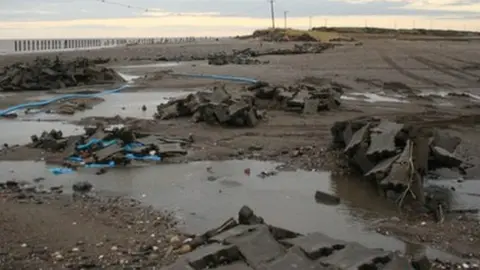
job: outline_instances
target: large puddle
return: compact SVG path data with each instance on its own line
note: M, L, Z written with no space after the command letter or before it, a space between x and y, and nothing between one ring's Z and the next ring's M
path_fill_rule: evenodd
M0 120L0 130L1 128L0 143L2 144L6 143L11 145L16 144L25 144L30 142L30 136L34 134L40 135L44 131L50 132L53 129L61 130L63 132L64 136L79 135L84 133L83 128L78 126L64 123L54 122L42 122L30 121L28 122L12 120Z
M30 181L34 178L43 177L47 179L42 183L45 187L63 185L68 193L72 184L77 181L90 181L97 191L109 192L131 196L157 208L174 210L185 225L184 229L190 232L203 232L222 223L229 217L234 216L242 205L249 205L269 223L304 233L320 231L336 238L352 241L357 241L369 247L381 247L392 250L405 250L407 244L368 230L368 225L378 219L379 213L386 218L394 214L394 208L381 201L368 183L352 179L334 178L328 173L303 171L283 172L264 178L258 176L261 172L273 170L279 164L245 160L240 161L200 162L185 164L149 166L145 165L119 169L113 169L102 175L95 175L95 170L84 169L76 173L55 176L50 173L43 162L0 162L0 179L13 179ZM334 206L315 202L314 196L316 189L333 194L341 198L341 203ZM433 257L452 258L448 255L438 251L428 249L427 254ZM249 169L251 174L246 174L245 169Z
M124 92L105 95L101 97L105 100L91 109L83 111L78 111L71 115L50 114L43 112L32 114L19 114L19 119L26 120L79 120L86 117L112 117L118 115L124 117L131 117L148 119L152 119L158 105L166 102L172 98L184 96L193 91L179 91L145 92ZM41 96L35 98L38 99L48 99L54 96ZM141 110L144 105L146 106L146 110Z

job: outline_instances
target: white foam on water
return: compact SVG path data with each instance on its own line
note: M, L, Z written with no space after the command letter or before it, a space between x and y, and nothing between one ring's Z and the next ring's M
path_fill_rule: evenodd
M360 99L365 101L373 103L376 102L387 102L404 103L408 103L408 101L404 100L398 98L390 97L385 96L374 93L349 93L349 95L364 97ZM352 100L354 99L349 99Z

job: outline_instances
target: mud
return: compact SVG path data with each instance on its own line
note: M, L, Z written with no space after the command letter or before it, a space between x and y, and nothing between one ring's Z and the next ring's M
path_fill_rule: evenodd
M154 71L171 70L178 72L230 75L252 77L277 85L290 84L301 80L308 76L321 80L329 79L347 86L344 90L341 106L333 110L306 115L269 108L265 119L253 128L226 128L199 123L193 123L188 119L155 120L151 119L138 119L141 106L133 105L139 113L128 113L118 118L112 114L121 114L122 108L114 107L95 111L101 104L88 111L90 117L74 122L81 125L102 122L110 124L132 124L140 131L182 137L193 135L194 141L187 155L171 162L237 159L267 160L281 162L288 168L302 168L308 170L331 171L335 177L348 174L349 165L338 158L343 154L330 149L332 139L329 128L336 122L363 116L373 116L427 128L434 127L456 135L462 140L453 153L469 164L464 169L467 173L461 180L472 189L478 188L480 157L480 144L478 140L478 105L479 87L475 81L480 75L479 70L464 68L473 64L464 62L477 58L476 42L462 43L443 41L434 44L430 42L380 41L365 40L362 47L344 45L315 55L279 56L264 56L257 58L262 61L270 61L268 65L235 66L210 66L205 62L197 61L166 67L155 67ZM359 198L351 200L352 205L363 205L350 212L354 215L368 209L375 209L377 222L371 225L390 237L395 236L403 240L437 248L459 256L478 258L478 240L480 235L476 229L478 221L468 213L448 215L442 223L434 223L430 216L397 212L393 207L394 214L381 219L377 213L383 212L377 207L381 204L369 193ZM135 46L129 49L119 48L110 50L72 53L71 57L81 54L88 54L95 58L99 54L109 54L121 58L146 53L152 55L159 53L175 55L179 53L192 56L228 50L245 46L251 47L257 41L222 41L217 44L194 44L186 46ZM215 82L203 79L169 78L152 76L148 80L144 80L122 98L122 93L118 96L128 109L130 96L147 96L151 93L152 99L161 99L155 94L176 89L213 87ZM42 151L18 147L3 152L0 159L4 160L49 159ZM19 103L36 96L24 93L14 96L4 95L0 101L1 107ZM147 66L122 68L122 73L129 75L144 75L154 68ZM470 198L469 204L459 208L479 208L480 204L473 196L457 193L453 197ZM25 133L18 131L18 139L10 142L21 144L20 137L28 139L33 132ZM342 190L346 193L360 194L365 187ZM278 48L285 45L265 42L263 47ZM15 121L15 125L28 126L30 122ZM120 65L128 60L120 60L110 65ZM442 95L446 92L460 93L454 96ZM111 117L104 117L107 110L111 113ZM0 126L10 122L2 119ZM438 95L434 97L424 97L432 93ZM239 86L228 82L226 86ZM25 59L31 56L16 56ZM313 189L310 200L314 200Z

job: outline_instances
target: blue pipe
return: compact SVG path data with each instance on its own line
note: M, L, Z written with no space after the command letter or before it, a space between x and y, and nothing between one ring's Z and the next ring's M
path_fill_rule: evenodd
M34 102L27 103L16 105L0 111L0 116L4 116L15 111L28 108L35 107L39 107L44 106L57 101L62 100L72 99L79 98L89 98L96 97L107 94L111 94L116 93L125 89L129 87L129 85L124 85L120 87L115 89L103 91L103 92L92 94L68 94L55 97L51 99Z
M88 98L97 97L103 95L116 93L121 91L131 86L127 84L118 88L110 90L103 91L99 93L93 94L69 94L63 95L46 100L35 102L21 104L10 107L4 110L0 110L0 116L5 116L15 111L28 108L45 106L51 103L61 100L73 99L78 98ZM223 80L236 82L249 83L253 84L258 82L258 80L250 78L242 77L238 77L226 75L216 75L196 74L178 73L174 73L171 75L188 77L195 78L202 78L218 80Z
M258 80L250 78L244 77L240 77L225 75L215 75L197 74L177 73L173 73L172 75L176 76L180 76L196 78L202 78L220 80L232 81L236 82L251 83L253 84L258 82Z

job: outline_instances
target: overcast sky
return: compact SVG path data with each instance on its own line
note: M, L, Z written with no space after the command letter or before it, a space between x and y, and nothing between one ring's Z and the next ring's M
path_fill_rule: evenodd
M265 28L271 26L269 2L266 0L115 0L102 2L101 0L0 0L0 38L29 37L135 36L231 35L247 33L257 28ZM276 24L283 26L283 12L288 11L288 26L300 28L308 28L311 15L313 26L362 26L395 27L410 28L414 27L480 30L479 16L480 12L480 0L297 0L293 1L275 0Z

